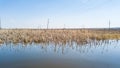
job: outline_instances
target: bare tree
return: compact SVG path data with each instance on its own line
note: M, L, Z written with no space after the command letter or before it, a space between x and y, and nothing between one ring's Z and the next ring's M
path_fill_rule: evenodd
M48 18L47 25L47 30L49 27L49 20Z
M65 30L66 26L64 23L64 28Z
M109 30L110 32L111 24L110 19L109 21Z

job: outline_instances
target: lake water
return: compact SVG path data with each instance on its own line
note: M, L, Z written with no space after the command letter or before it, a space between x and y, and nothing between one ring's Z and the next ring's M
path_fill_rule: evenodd
M20 44L6 43L0 45L0 68L120 68L120 40L116 41L114 40L110 40L108 41L96 41L85 44L78 44L74 42L72 43L60 44L48 43L50 44L44 43L38 44L34 43L30 44L26 44L18 43Z

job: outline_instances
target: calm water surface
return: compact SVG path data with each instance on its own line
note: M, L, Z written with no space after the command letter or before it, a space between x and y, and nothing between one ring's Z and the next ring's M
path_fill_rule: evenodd
M23 43L15 44L9 43L1 44L0 47L0 68L120 68L120 40L116 41L114 40L110 40L108 41L98 41L100 42L95 41L87 44L79 44L72 42L74 43L61 44L57 44L51 43L47 44L43 43L39 44L31 43L33 44L21 44Z

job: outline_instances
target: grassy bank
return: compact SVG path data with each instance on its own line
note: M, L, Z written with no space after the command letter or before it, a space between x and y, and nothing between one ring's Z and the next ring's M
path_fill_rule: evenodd
M63 42L61 43L71 42L73 41L78 43L87 42L87 40L106 40L110 39L115 40L113 39L117 40L120 39L120 30L111 30L105 29L107 30L103 29L51 29L47 30L46 28L46 30L44 29L38 30L40 29L3 29L1 30L0 31L0 43L9 42L17 43L21 42L26 43L33 43L31 42L39 43L50 42L59 43Z

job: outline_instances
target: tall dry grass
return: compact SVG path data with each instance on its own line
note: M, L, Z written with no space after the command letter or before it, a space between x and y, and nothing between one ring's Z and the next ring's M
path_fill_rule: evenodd
M80 43L84 42L84 43L88 41L86 40L101 40L116 39L116 40L120 39L120 31L116 30L110 30L112 31L104 30L83 30L81 29L77 30L63 29L65 30L61 29L57 30L57 29L50 30L46 30L32 29L5 29L7 30L3 29L1 30L0 31L0 43L8 42L17 43L21 43L19 42L26 43L33 43L31 42L40 43L46 43L51 42L58 43L75 42Z

